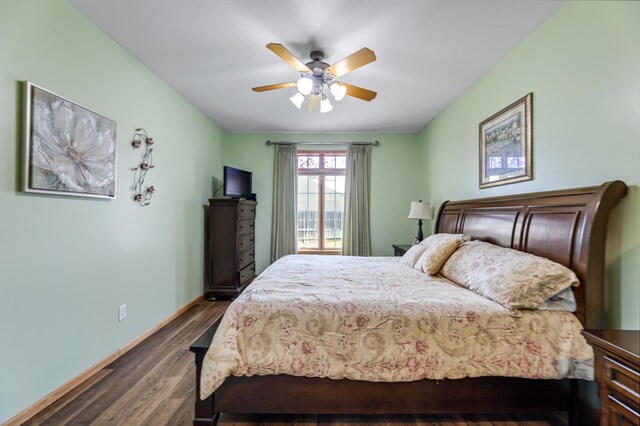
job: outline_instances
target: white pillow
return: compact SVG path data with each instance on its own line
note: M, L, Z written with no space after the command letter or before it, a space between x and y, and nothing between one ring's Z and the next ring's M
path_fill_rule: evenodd
M577 308L577 303L572 288L568 287L546 300L538 309L541 310L568 311L572 312L576 312Z
M409 248L402 257L399 262L410 267L415 267L416 263L421 256L427 248L427 246L419 244L416 244Z

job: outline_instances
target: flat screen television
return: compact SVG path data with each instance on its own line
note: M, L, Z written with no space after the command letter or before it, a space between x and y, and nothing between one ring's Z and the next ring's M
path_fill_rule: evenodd
M240 198L252 198L252 173L250 172L238 169L228 166L224 166L224 174L223 178L224 194L225 197Z

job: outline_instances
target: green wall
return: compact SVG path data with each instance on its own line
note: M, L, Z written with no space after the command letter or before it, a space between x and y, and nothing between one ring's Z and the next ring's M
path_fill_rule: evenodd
M272 190L274 163L274 147L265 145L265 140L312 142L323 141L328 142L343 141L370 141L379 140L381 145L372 149L371 237L373 255L393 256L393 251L391 245L395 243L410 244L417 231L417 222L407 219L411 200L424 199L426 193L414 179L418 165L416 157L416 134L366 134L362 133L340 134L292 134L235 133L227 135L224 147L224 164L248 170L253 173L253 188L257 195L259 204L257 209L256 230L256 265L259 272L270 264L270 251L272 208ZM304 145L299 149L340 149L340 146L330 146ZM424 231L431 229L433 221L425 221Z
M133 339L203 293L203 205L212 193L212 175L221 176L223 131L64 0L2 0L0 8L0 347L0 424ZM26 194L19 192L21 92L21 80L29 80L117 121L117 199L112 201ZM155 166L146 179L158 189L150 206L142 208L131 201L129 168L137 163L141 151L132 149L129 143L135 127L144 126L156 140ZM117 322L117 305L128 304L128 319Z
M609 228L606 263L607 306L610 326L631 329L640 329L640 57L638 43L640 39L640 2L567 2L564 6L422 130L418 135L421 179L432 202L437 206L445 199L457 199L593 185L619 178L629 184L629 194L613 212ZM534 181L478 190L478 123L529 92L533 92L533 117Z

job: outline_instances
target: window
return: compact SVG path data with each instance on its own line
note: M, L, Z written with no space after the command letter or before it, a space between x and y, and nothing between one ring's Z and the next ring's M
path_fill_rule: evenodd
M297 230L298 248L299 253L315 253L338 254L342 252L342 244L345 180L346 158L346 151L324 151L320 152L300 151L297 156L298 188Z

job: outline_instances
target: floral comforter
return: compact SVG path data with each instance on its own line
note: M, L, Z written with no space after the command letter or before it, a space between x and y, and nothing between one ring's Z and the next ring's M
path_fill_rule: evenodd
M223 318L204 361L201 377L201 397L209 396L229 375L242 376L279 374L386 382L486 376L502 376L555 379L567 377L593 379L593 352L580 333L581 325L572 312L525 310L522 317L513 317L500 305L443 278L430 276L399 263L399 258L318 256L293 255L284 257L270 266L231 304Z

